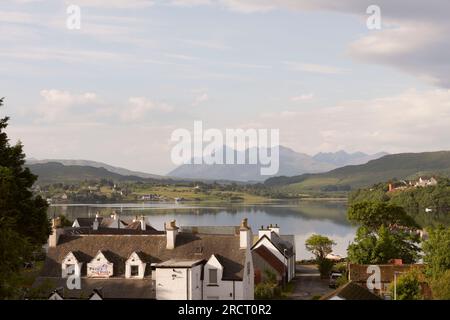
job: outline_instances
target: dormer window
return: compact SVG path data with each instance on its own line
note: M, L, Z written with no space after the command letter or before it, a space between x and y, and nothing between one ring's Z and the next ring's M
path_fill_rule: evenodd
M125 274L126 278L133 278L140 279L144 278L145 274L146 263L144 263L143 256L141 255L137 252L133 252L127 260L126 263L125 270Z
M98 251L97 255L92 259L90 263L87 264L87 276L93 278L108 278L112 276L113 274L113 263L108 260L105 255L102 251Z
M73 252L69 252L66 256L61 263L62 271L62 278L66 278L70 276L80 276L81 274L81 270L82 262L78 261L78 260Z

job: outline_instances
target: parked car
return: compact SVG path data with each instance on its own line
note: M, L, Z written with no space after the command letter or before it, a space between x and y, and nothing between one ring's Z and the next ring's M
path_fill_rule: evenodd
M330 274L329 287L332 288L337 288L337 281L342 275L342 273L340 273L334 272Z

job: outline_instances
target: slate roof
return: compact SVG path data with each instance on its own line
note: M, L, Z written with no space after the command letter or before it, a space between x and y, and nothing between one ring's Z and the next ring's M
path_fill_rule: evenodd
M34 288L40 287L45 288L41 294L42 297L48 297L55 289L53 288L60 288L58 292L62 297L64 299L89 299L95 289L100 292L103 299L132 299L155 299L156 296L152 280L147 278L138 280L133 279L115 278L104 279L82 278L81 281L81 289L75 289L69 290L66 283L67 279L47 277L38 277L33 285Z
M114 228L101 228L94 230L91 228L84 227L82 228L65 228L65 233L73 235L142 235L156 235L160 234L161 235L166 233L163 231L159 231L155 229L151 228L144 230L137 229L121 228L120 229Z
M203 259L208 260L214 253L224 267L223 280L242 280L245 260L245 250L240 249L239 236L225 235L214 235L183 233L178 233L175 249L171 250L166 249L166 235L98 235L94 234L88 235L61 235L57 246L48 249L47 257L42 272L43 277L61 277L61 262L69 251L76 252L79 257L79 262L83 262L81 273L82 277L86 275L86 264L92 260L99 250L108 255L108 260L113 263L113 277L124 277L126 261L133 252L139 252L149 263L159 263L173 259Z
M279 260L271 251L264 246L262 245L252 251L252 254L257 254L276 270L279 274L283 276L285 272L285 267L284 263Z
M293 244L289 241L282 238L283 237L288 237L286 236L280 236L276 233L272 231L271 233L271 237L270 239L265 235L257 240L253 247L254 248L259 241L263 238L265 237L266 238L273 243L274 246L284 255L288 257L292 257L295 253ZM285 239L289 239L291 238L287 238Z
M329 300L334 297L338 297L345 300L383 300L379 296L373 293L366 288L359 285L351 281L346 284L338 288L334 291L320 298L320 300Z

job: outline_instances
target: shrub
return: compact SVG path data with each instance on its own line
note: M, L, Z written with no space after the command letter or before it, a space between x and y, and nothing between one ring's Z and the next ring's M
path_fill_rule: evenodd
M256 285L254 294L256 299L272 299L274 296L274 289L273 285L266 283L258 283L260 284Z
M333 268L334 264L335 263L331 260L327 259L320 259L318 262L318 269L320 273L322 278L324 278L328 277Z

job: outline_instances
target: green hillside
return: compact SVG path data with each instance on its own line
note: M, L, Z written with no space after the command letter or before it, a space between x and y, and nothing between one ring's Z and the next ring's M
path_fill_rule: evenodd
M98 181L102 179L117 181L149 181L152 179L146 179L135 176L125 176L115 173L109 171L104 168L99 168L88 166L78 166L74 165L66 166L60 163L52 162L37 164L31 164L27 165L34 174L38 175L38 183L44 184L49 183L70 183L83 181L87 180Z
M283 192L294 193L329 192L345 192L359 188L368 186L393 179L405 179L414 178L420 175L438 175L446 177L450 177L450 151L440 151L438 152L414 153L408 153L388 155L376 160L369 161L368 163L361 165L347 166L324 173L318 174L309 174L291 177L277 177L266 180L265 185L273 187Z

